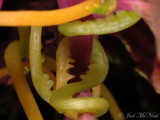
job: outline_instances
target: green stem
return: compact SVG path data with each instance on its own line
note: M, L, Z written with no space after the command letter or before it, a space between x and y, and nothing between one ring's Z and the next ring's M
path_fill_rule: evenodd
M32 93L26 79L25 78L21 62L22 59L25 55L25 51L22 50L24 49L20 49L24 46L18 41L13 41L15 42L10 43L5 52L5 59L6 65L11 76L11 78L13 82L15 88L20 101L27 116L29 120L43 120L43 119L37 105Z
M89 20L88 20L84 22L79 21L75 21L70 23L63 24L58 26L58 30L63 34L66 36L70 36L87 35L98 35L114 33L125 29L133 25L138 21L140 20L140 16L136 13L131 11L118 11L120 12L116 12L116 14L113 14L103 19Z
M61 113L65 113L67 111L72 111L81 113L86 112L94 112L96 113L96 117L98 117L102 115L107 111L108 107L109 106L107 101L105 99L101 98L72 98L73 95L82 91L84 91L92 88L102 83L106 77L106 76L108 72L108 63L106 55L102 47L98 41L94 37L94 44L91 59L89 67L89 71L86 74L86 75L81 76L82 80L81 82L72 83L65 86L54 91L50 100L50 104L59 112ZM66 42L67 39L61 42ZM65 58L68 59L70 58Z
M40 96L47 102L49 102L51 95L52 91L51 88L53 85L53 81L51 80L49 80L49 76L48 75L43 73L42 70L42 64L44 59L43 58L41 54L41 37L42 27L31 27L30 43L29 46L29 54L30 64L32 80L35 88Z

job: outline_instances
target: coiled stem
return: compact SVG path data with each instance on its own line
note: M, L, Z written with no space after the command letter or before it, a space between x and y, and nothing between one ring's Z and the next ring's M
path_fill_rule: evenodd
M100 35L114 33L125 29L133 25L138 21L139 21L141 17L136 13L131 11L119 11L115 13L117 14L112 14L112 15L105 17L107 18L92 20L88 20L84 22L79 21L75 21L70 23L63 24L58 26L58 30L63 34L66 36L70 36L87 35L92 35L90 34L96 35Z
M108 62L105 54L102 47L96 38L94 38L94 42L93 49L91 57L90 65L89 66L89 70L86 74L81 76L82 80L81 82L78 82L70 84L67 85L54 91L50 100L50 104L58 111L61 113L63 113L66 111L73 111L82 113L83 112L96 112L96 116L98 117L102 115L107 111L108 107L108 103L105 99L101 98L72 98L73 95L81 91L84 91L96 86L102 83L106 76L108 72ZM69 42L69 40L67 39L63 39L59 47L61 47L61 44L63 44L63 42Z
M42 27L31 27L30 43L29 48L29 52L30 64L32 79L34 86L38 93L42 98L43 99L47 102L49 102L52 92L51 87L52 89L53 83L53 81L51 80L49 80L49 75L43 73L42 68L42 64L44 60L44 59L41 54L41 35Z
M94 112L96 113L96 117L98 117L104 114L108 109L108 103L105 99L101 98L72 98L72 96L76 93L90 89L102 83L106 76L108 72L108 63L106 55L102 47L96 38L94 38L94 44L88 72L84 75L81 76L82 80L82 81L66 85L65 86L53 91L50 89L53 84L48 84L49 80L49 79L45 78L45 76L42 71L42 67L41 46L41 27L33 27L31 28L30 47L30 56L31 72L34 86L41 97L50 104L60 113L64 113L68 111L72 111L81 113L86 112ZM63 52L64 51L68 51L67 45L63 43L69 43L69 40L66 38L61 41L59 48L60 47L61 49L62 45L66 45L66 47L63 46ZM69 58L70 60L70 58L68 54L64 54L62 57L64 61L70 62ZM65 77L62 79L67 79L69 78ZM63 73L64 72L60 72L59 74ZM69 61L68 61L64 59L68 59Z
M8 46L5 52L5 61L12 80L18 96L26 114L29 120L43 120L43 119L36 103L32 93L26 79L25 80L25 75L24 75L22 66L21 61L22 59L25 55L25 51L22 51L24 50L20 48L24 47L22 45L19 41L14 41Z

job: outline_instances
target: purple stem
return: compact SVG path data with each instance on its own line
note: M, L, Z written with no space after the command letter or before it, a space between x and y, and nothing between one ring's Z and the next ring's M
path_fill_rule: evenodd
M89 35L85 36L79 36L71 37L70 40L70 49L71 57L76 60L75 66L73 70L70 72L76 76L75 78L70 81L73 82L81 80L80 77L81 74L85 74L88 69L88 67L91 55L93 44L93 36ZM94 120L95 118L95 117L94 113L78 113L78 120ZM75 97L92 97L92 95L89 89L88 91L80 92L79 94L72 96Z

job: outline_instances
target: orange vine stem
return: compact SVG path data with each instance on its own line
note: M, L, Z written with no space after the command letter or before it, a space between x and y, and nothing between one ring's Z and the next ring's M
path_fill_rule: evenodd
M5 68L1 68L0 71L0 78L2 78L8 75L8 71L6 67Z
M21 60L24 56L23 52L20 48L21 46L20 42L16 41L14 41L8 46L5 52L5 59L6 65L11 76L11 79L13 83L17 94L25 112L28 119L31 120L43 120L43 119L40 112L35 100L28 84L24 74L23 69L21 62Z
M5 67L3 68L1 68L0 71L0 79L4 77L9 75L8 69ZM53 80L55 80L55 78L53 74L51 73L49 69L44 66L43 67L43 72L50 75L50 79ZM22 62L22 66L23 68L27 66L29 68L30 67L28 62ZM51 61L55 61L53 60L55 59L51 60ZM52 65L52 66L56 67L53 65ZM53 67L52 69L54 70ZM48 56L47 55L47 57L48 57Z
M109 103L110 107L109 105L109 112L110 112L113 119L114 120L124 120L124 118L125 117L121 116L121 111L116 102L114 98L108 88L103 84L101 86L101 96L106 99Z
M37 11L0 11L0 26L42 26L57 25L65 23L82 18L83 17L87 16L91 14L90 10L94 7L96 7L95 4L96 3L100 1L101 0L87 0L81 3L67 8L55 10Z
M5 59L6 65L11 76L11 79L13 83L17 94L21 103L26 114L28 119L31 120L43 120L43 119L40 112L35 100L28 84L24 74L23 69L21 62L21 61L24 56L24 52L21 48L22 46L20 42L18 41L14 41L8 46L5 52ZM53 75L47 68L43 67L43 72L49 74L52 79L55 80L55 77ZM29 63L25 63L27 62L23 63L24 66L29 66Z

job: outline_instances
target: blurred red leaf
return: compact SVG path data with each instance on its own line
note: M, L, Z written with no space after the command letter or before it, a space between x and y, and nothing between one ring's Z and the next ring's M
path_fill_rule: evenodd
M156 57L157 57L154 63L153 71L151 76L150 77L150 78L152 82L152 84L156 91L160 93L160 66L159 68L160 60L160 13L159 15L160 7L160 1L158 0L140 0L139 3L135 4L132 5L134 10L140 14L149 26L153 33L155 38L156 53Z

